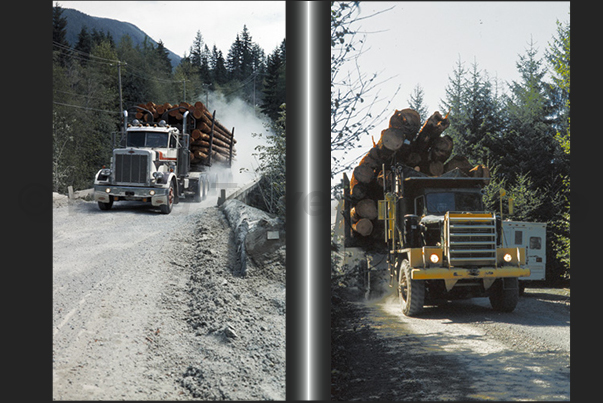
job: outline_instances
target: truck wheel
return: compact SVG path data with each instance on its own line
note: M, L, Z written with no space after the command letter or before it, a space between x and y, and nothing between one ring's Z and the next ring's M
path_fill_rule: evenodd
M111 198L110 201L106 203L104 202L98 202L99 208L104 211L110 210L113 204L113 200Z
M425 285L423 280L411 280L411 268L408 260L404 259L399 270L398 294L402 311L406 316L411 316L416 315L422 311L424 303L425 293Z
M160 205L160 209L163 214L169 214L172 210L175 198L176 198L175 190L173 181L172 181L169 186L167 201L169 202L165 205Z
M491 293L489 297L492 308L497 311L504 312L512 312L515 308L518 302L519 296L519 289L518 278L504 278L496 281L491 287Z
M204 186L204 183L201 177L196 181L195 188L195 189L193 201L195 202L199 202L202 200L201 195L201 187Z

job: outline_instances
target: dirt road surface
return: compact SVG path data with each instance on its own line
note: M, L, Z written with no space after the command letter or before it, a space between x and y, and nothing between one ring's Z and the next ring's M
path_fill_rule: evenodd
M53 400L133 400L248 399L252 400L285 399L285 285L284 250L280 250L265 268L252 266L244 279L232 270L236 257L232 247L232 231L221 211L215 206L217 196L200 203L179 203L170 214L164 215L142 203L115 203L111 211L100 211L96 203L81 201L54 203L53 220Z
M378 299L365 301L334 292L332 316L332 400L496 400L500 401L533 400L557 401L570 399L570 289L527 289L513 313L499 313L492 310L488 298L477 298L428 307L420 318L410 318L402 315L397 297L392 293Z

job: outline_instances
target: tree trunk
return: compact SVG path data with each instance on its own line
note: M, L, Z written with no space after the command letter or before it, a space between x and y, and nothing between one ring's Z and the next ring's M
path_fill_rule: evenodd
M469 162L466 157L458 155L453 156L444 166L444 172L448 172L456 168L457 168L466 175L469 176L469 172L472 168Z
M443 117L437 110L425 123L421 129L417 138L415 141L415 148L421 151L427 151L433 143L450 124L450 122L447 117Z
M377 142L377 147L381 150L385 149L389 150L394 151L398 150L402 145L405 137L404 133L401 129L393 128L389 128L382 131L380 139L378 143Z
M366 164L362 164L364 165L359 165L355 168L353 172L353 176L358 182L365 183L369 183L373 180L374 176L374 172L372 168L368 165Z
M350 195L352 199L359 200L364 199L367 193L367 185L358 181L354 176L353 174L350 180Z
M398 129L402 130L408 140L411 141L414 137L419 129L420 125L420 116L417 111L407 108L399 111L397 109L390 119L389 123L389 127Z
M432 146L431 146L429 159L432 161L437 161L443 163L450 158L453 148L453 141L451 137L447 135L445 135L435 139Z
M352 229L361 235L366 236L370 235L373 229L373 224L370 220L366 218L362 218L357 222L352 224Z
M368 199L359 200L353 208L356 214L361 218L367 218L373 220L377 218L378 214L376 202L372 199Z

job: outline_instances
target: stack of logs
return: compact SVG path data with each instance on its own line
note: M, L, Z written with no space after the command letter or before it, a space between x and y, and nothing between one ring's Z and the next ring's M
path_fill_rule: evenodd
M157 105L152 102L138 105L135 117L143 123L157 123L163 119L169 125L177 127L182 131L182 123L185 112L189 112L187 119L187 132L191 135L190 152L191 164L207 164L209 157L210 140L213 126L213 135L211 161L226 163L230 162L231 150L232 145L232 160L236 154L234 146L237 142L233 137L234 127L231 132L219 122L209 111L202 102L198 101L193 105L183 102L174 105L167 103Z
M453 139L442 132L451 125L447 115L443 116L437 111L420 127L420 115L413 109L403 109L394 113L389 122L389 127L381 132L381 137L377 143L373 142L373 146L354 170L350 181L351 225L355 235L382 237L382 231L373 231L376 226L382 227L383 222L377 221L377 200L383 199L383 178L390 178L389 165L394 161L407 166L406 175L417 176L448 176L489 177L489 170L483 165L472 166L465 156L455 155L452 159ZM381 171L385 162L386 172Z

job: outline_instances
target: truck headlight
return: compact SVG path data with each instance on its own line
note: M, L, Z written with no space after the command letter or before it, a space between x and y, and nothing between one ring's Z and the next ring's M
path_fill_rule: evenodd
M151 196L155 195L155 191L154 190L150 190L149 193Z
M436 263L438 263L440 259L438 255L434 253L433 252L430 256L430 261L435 264Z
M106 188L105 191L106 193L110 193L111 192L111 188Z
M508 253L507 253L503 256L503 260L508 263L509 262L512 260L512 256Z
M100 174L104 176L110 176L112 172L111 169L106 168L101 170Z

